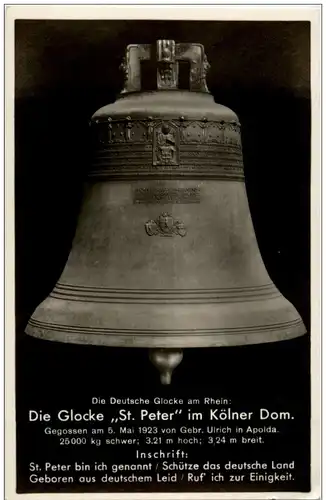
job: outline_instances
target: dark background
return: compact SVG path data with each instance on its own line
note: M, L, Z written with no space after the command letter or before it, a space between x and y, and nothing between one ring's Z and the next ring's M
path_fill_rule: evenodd
M257 448L253 458L260 459L264 453L274 459L276 452L284 460L288 449L296 458L300 472L292 490L309 491L309 425L310 397L309 336L267 345L186 351L183 362L176 370L171 387L160 387L157 373L147 360L147 351L59 344L35 339L23 334L26 323L36 307L51 291L64 266L70 249L80 202L82 182L89 156L88 121L97 108L114 101L122 86L122 76L118 70L126 45L130 43L150 43L160 38L203 43L211 66L207 83L216 101L232 108L239 116L242 126L242 138L247 192L258 243L267 269L276 286L295 305L309 330L310 322L310 23L300 22L58 21L21 21L16 21L15 130L16 184L16 297L17 355L16 359L18 492L35 492L36 488L28 483L27 464L33 460L56 456L57 461L65 461L62 450L45 452L45 442L36 442L27 421L27 409L38 408L47 411L52 408L75 407L88 409L91 396L155 396L166 395L227 397L249 408L264 401L276 406L284 404L297 414L296 424L281 443L275 443L263 452ZM256 484L256 491L274 488Z

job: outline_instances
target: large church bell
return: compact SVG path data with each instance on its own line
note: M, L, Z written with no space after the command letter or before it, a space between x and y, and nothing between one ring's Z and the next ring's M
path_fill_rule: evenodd
M265 343L286 340L302 335L307 331L294 306L280 294L267 273L258 248L251 218L245 189L239 119L232 110L215 102L206 85L206 75L209 65L202 45L160 40L155 45L128 45L122 65L125 79L124 89L115 102L98 110L91 119L91 129L96 147L86 182L87 190L83 201L71 252L61 277L51 293L37 308L26 327L26 333L39 338L62 342L108 346L149 348L151 361L159 369L162 384L170 384L172 371L182 361L183 348L202 348ZM144 64L155 66L154 88L144 91L142 79ZM184 81L183 62L189 66L187 90L181 89L180 80Z

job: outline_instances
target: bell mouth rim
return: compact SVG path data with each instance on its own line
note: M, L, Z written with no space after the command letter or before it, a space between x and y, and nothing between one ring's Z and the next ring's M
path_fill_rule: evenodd
M248 335L243 332L231 335L227 334L212 332L195 333L190 330L188 334L175 332L174 335L163 333L159 331L155 334L152 332L128 332L116 330L109 333L98 333L90 328L88 332L71 331L67 332L62 328L47 328L47 324L41 325L27 324L25 330L26 335L42 340L62 343L101 346L121 348L122 347L156 349L176 349L209 348L234 347L260 345L288 341L308 335L307 330L302 322L298 321L297 325L291 328L283 329L272 329L269 331L262 332L258 330Z

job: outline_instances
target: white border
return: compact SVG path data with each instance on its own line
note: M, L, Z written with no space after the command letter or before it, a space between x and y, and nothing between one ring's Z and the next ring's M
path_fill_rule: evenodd
M305 20L311 22L311 74L312 120L311 173L311 356L312 404L311 427L311 480L312 488L310 493L287 492L245 493L139 493L124 494L110 493L59 494L59 500L104 500L116 498L120 500L139 499L165 499L202 500L206 499L245 500L264 499L273 500L320 499L320 459L321 419L320 390L321 368L320 358L321 346L321 228L321 53L321 5L298 4L288 5L227 5L156 5L144 3L143 5L85 5L81 4L69 5L12 5L6 7L5 30L5 215L5 407L5 462L6 500L53 500L57 494L16 494L16 447L15 424L15 377L14 370L15 348L15 310L14 247L15 241L14 224L14 19L126 19L203 20L258 21Z

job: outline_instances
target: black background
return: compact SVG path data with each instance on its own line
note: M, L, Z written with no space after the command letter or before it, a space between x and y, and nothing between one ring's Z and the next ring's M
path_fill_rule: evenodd
M309 330L310 318L310 24L306 22L64 21L21 21L16 21L15 129L16 181L16 363L18 492L37 491L28 481L27 463L46 457L65 462L64 455L54 449L47 452L45 441L36 442L27 419L28 409L74 408L87 409L92 396L137 396L226 397L248 409L264 402L276 407L284 405L297 415L296 424L281 444L276 442L267 448L264 456L286 458L289 449L298 463L298 478L292 490L309 491L310 348L308 335L294 340L266 345L186 351L183 362L174 373L172 387L160 387L157 373L149 363L146 351L60 344L35 339L23 334L26 323L36 307L51 291L64 266L70 249L80 202L82 182L89 155L88 120L99 107L114 101L122 86L122 75L117 71L126 45L130 43L150 43L160 38L203 43L212 67L207 81L216 101L228 106L238 114L242 125L242 138L247 192L258 243L267 269L276 286L295 305ZM255 447L254 459L262 458L262 451ZM265 485L259 485L260 490L273 489Z

